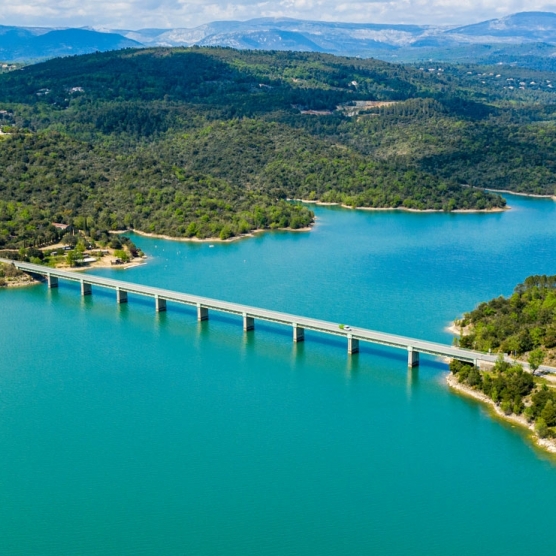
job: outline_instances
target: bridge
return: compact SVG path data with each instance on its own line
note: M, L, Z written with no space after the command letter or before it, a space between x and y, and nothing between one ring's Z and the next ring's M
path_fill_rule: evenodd
M188 305L196 308L198 321L209 320L209 311L216 311L240 316L243 321L243 328L247 333L254 330L256 320L274 323L291 327L293 342L304 342L304 331L308 330L345 338L349 355L358 353L360 341L401 349L407 351L409 368L419 365L419 353L459 360L479 365L480 362L494 363L498 356L454 346L356 327L341 328L338 323L229 302L118 280L56 269L30 263L0 259L0 262L14 265L23 272L44 277L49 288L57 288L60 279L80 284L82 296L91 295L94 287L114 290L116 303L128 303L128 293L153 298L155 311L166 311L168 302ZM556 372L556 368L542 366L540 370L547 372ZM511 362L510 357L505 358Z

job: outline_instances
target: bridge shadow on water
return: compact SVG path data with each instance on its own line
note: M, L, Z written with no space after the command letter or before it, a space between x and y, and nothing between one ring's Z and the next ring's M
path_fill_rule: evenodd
M96 305L95 309L103 307L108 311L111 304L116 307L118 317L127 320L131 317L133 307L140 308L139 313L146 317L151 311L156 317L156 328L170 331L172 314L178 317L180 328L176 331L183 332L182 325L195 325L196 334L200 337L226 343L237 342L237 335L242 337L242 347L249 350L256 349L258 345L264 345L264 349L270 349L271 337L282 339L274 347L282 349L286 339L293 345L292 357L297 361L301 361L306 357L308 348L311 344L337 350L347 352L347 339L313 331L306 330L304 342L294 343L292 328L280 324L255 320L255 330L247 332L243 331L242 317L210 310L208 321L198 322L196 307L168 301L166 311L156 313L154 299L135 294L128 294L128 303L117 304L115 292L109 289L93 286L92 295L81 296L80 284L61 280L59 288L49 290L51 300L61 301L66 293L71 294L71 299L64 300L74 305L77 298L81 304L91 309ZM359 353L350 355L344 353L347 359L346 370L354 375L361 367L360 358L368 356L388 361L407 368L407 354L404 350L371 344L361 341L359 345ZM446 363L433 356L420 355L420 366L436 372L446 371ZM413 382L417 381L418 373L416 368L409 371ZM235 329L237 334L229 334ZM96 304L95 299L101 303Z

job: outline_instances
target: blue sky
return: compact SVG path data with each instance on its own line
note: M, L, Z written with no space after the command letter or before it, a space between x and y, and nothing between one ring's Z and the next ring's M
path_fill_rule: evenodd
M259 17L278 17L283 16L306 19L353 22L457 24L465 24L498 17L521 11L556 11L556 2L540 0L357 0L350 2L343 0L247 0L239 2L222 0L0 0L0 25L64 26L89 26L132 29L148 27L193 27L210 21L235 19L244 20Z

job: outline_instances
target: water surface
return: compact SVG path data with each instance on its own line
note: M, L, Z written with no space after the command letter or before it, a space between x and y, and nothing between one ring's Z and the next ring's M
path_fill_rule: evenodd
M479 405L449 393L444 383L446 365L427 357L418 371L408 371L403 352L364 345L360 355L348 358L343 340L307 333L305 344L293 345L289 328L257 323L256 332L245 334L237 317L211 314L211 320L199 325L192 310L170 304L167 314L155 314L152 301L131 296L128 306L116 306L113 293L95 289L92 298L82 299L76 286L63 283L57 291L41 287L0 293L0 552L12 555L327 555L346 554L433 555L553 553L556 534L548 524L556 496L556 467L515 429L491 418ZM513 211L488 215L350 211L316 206L317 224L311 233L271 233L228 244L194 244L133 237L151 257L147 265L126 271L106 269L97 274L449 343L448 322L480 301L509 292L529 274L555 273L556 232L553 201L507 196Z

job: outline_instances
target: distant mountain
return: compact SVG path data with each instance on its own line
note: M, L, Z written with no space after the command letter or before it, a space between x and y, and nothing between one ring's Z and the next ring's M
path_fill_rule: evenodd
M551 66L556 44L556 14L551 12L524 12L502 18L460 27L347 23L295 20L288 18L262 18L245 21L218 21L191 28L123 30L102 28L92 29L59 29L0 27L0 61L18 61L143 46L222 46L242 49L317 52L324 52L339 55L379 58L388 61L404 61L431 60L481 63L497 59L503 63L515 63L532 67L539 66L539 60L551 60L548 67L544 61L541 65L546 69Z
M149 46L213 46L217 45L238 48L253 48L257 49L317 51L341 54L366 56L369 51L380 50L389 50L408 45L422 37L443 32L446 28L440 27L409 25L365 24L306 21L284 18L261 18L243 22L235 21L214 22L191 29L147 29L135 31L118 31L125 36Z
M140 43L115 33L106 33L84 29L59 29L23 28L0 26L0 60L7 61L25 61L71 55L84 54L99 51L106 51L132 47L140 47Z
M398 49L477 43L507 43L540 42L556 44L556 14L551 12L524 12L502 18L456 28L420 25L357 24L314 21L304 21L286 18L265 18L246 21L228 21L216 22L189 29L147 29L135 31L116 31L127 37L150 46L172 46L215 45L245 48L288 50L293 49L323 51L334 53L351 54L377 48Z
M501 18L449 30L446 34L450 36L457 36L461 42L465 37L474 42L542 42L556 44L556 14L549 12L524 12Z

